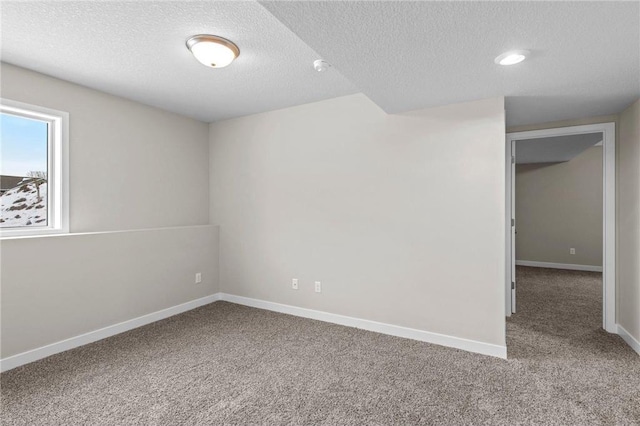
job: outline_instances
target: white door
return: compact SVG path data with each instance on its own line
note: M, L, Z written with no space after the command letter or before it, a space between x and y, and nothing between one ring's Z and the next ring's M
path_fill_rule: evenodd
M516 156L516 142L514 139L511 143L511 195L510 199L511 203L510 209L511 213L511 284L511 312L516 313L516 233L515 210L515 172L516 166L515 162Z

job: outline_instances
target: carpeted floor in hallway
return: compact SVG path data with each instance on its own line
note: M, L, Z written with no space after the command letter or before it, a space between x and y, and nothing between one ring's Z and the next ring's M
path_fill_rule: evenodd
M442 424L451 425L480 424L506 425L527 424L555 425L640 424L640 357L618 337L601 330L601 274L521 267L518 271L518 313L507 321L509 361L410 340L219 302L1 374L1 419L3 425L243 424L315 424L338 425Z

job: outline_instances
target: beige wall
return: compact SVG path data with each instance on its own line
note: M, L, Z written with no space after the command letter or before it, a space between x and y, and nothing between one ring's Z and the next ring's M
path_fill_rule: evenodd
M5 98L64 111L70 113L70 232L85 232L150 228L208 224L208 124L27 70L4 63L0 65L0 95Z
M355 95L211 124L211 221L221 227L220 288L229 293L403 326L505 346L504 285L504 169L505 124L503 98L499 98L387 116L363 95ZM322 281L322 294L313 293L314 280ZM291 290L291 278L300 279L300 290Z
M636 340L640 342L640 100L620 114L620 121L618 150L619 154L618 171L618 266L618 323L628 331Z
M89 234L1 240L0 245L0 266L2 358L218 292L218 228L209 226L208 124L200 122L6 64L1 64L1 97L70 112L70 227L72 232ZM202 272L203 283L196 285L193 280L196 272Z
M602 228L603 224L602 205L603 188L602 175L602 147L597 146L589 149L567 162L548 164L522 164L516 166L516 255L518 260L581 265L602 266ZM569 248L576 248L576 255L570 255Z
M212 294L217 293L218 226L196 226L122 232L95 233L3 240L0 254L2 267L0 276L2 288L1 332L2 336L1 357L7 357ZM195 272L202 272L202 284L194 284Z

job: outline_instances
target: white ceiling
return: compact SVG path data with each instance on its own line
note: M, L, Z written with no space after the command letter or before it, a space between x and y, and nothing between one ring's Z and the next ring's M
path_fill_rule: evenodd
M507 95L507 121L510 126L616 113L640 97L640 2L632 2L308 2L257 2L185 1L59 1L1 1L0 6L0 54L3 61L205 121L214 121L321 100L361 91L389 113ZM199 33L212 33L234 40L242 50L239 59L227 68L214 70L200 65L183 45L188 37ZM532 50L531 59L512 67L499 67L492 60L503 51L517 48ZM314 72L312 62L322 56L334 65L327 73Z
M315 72L312 62L319 57L316 53L256 2L159 2L91 1L69 2L44 1L14 2L1 1L1 56L3 61L205 121L213 121L327 99L356 92L355 87L335 69L322 73ZM198 63L185 46L186 38L199 33L211 33L231 39L241 48L240 57L226 69L210 69Z
M591 133L587 134L581 134L539 138L518 140L516 143L516 164L549 163L567 162L571 160L589 148L599 144L603 139L602 133Z
M640 97L640 2L546 2L530 1L412 2L408 1L372 2L278 2L264 1L263 5L302 39L336 67L362 91L389 114L421 108L503 95L507 96L507 123L511 126L617 113ZM494 64L494 58L503 52L515 49L529 49L532 53L530 59L518 65L504 67Z

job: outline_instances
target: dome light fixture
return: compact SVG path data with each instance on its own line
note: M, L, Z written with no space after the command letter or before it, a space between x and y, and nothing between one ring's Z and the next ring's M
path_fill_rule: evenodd
M323 72L327 70L331 67L331 64L321 59L317 59L319 60L315 60L313 64L314 68L317 72Z
M517 50L513 51L510 51L502 54L495 58L494 63L505 66L512 65L519 63L525 60L527 56L528 56L530 52L526 50Z
M218 36L212 35L200 34L192 37L187 40L186 44L188 48L197 60L204 65L213 68L222 68L227 66L240 55L240 51L238 46L229 40Z

